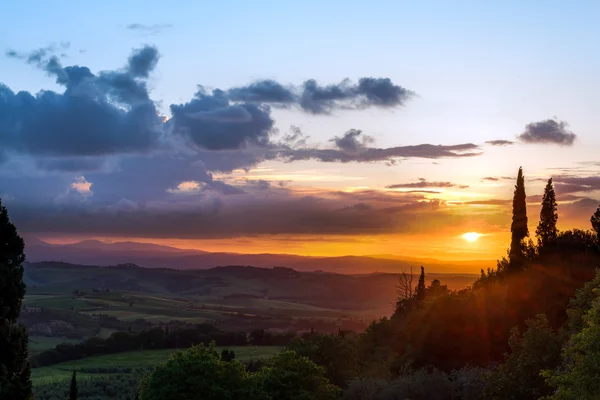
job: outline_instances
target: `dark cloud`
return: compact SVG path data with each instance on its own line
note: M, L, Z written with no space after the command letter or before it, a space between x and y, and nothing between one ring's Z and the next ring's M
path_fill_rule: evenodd
M306 81L303 86L302 93L300 97L300 107L306 111L316 114L328 114L337 109L359 109L371 107L393 107L402 105L412 96L412 92L400 86L393 84L389 78L360 78L358 84L353 84L347 79L338 84L321 86L313 79Z
M553 178L553 182L556 189L557 193L563 194L572 193L585 192L600 191L600 176L581 177L571 176L557 176Z
M430 159L471 157L480 155L479 146L470 143L446 146L426 144L385 148L367 147L374 140L367 136L363 137L361 131L352 129L340 137L335 137L331 140L336 144L336 149L326 149L306 147L293 148L289 147L277 151L277 157L287 162L313 159L323 162L339 162L343 163L354 162L387 162L393 164L398 158L426 158Z
M505 140L490 140L492 141L487 141L484 143L494 146L506 146L513 145L514 143L513 141Z
M0 161L5 160L0 172L0 188L18 204L11 213L23 231L145 236L150 237L232 237L252 234L305 233L337 234L407 232L431 229L422 218L435 225L450 221L443 202L424 200L425 190L410 190L402 194L390 191L332 192L303 197L290 188L260 180L235 184L219 180L213 173L249 168L265 160L291 161L313 159L325 162L392 162L404 158L441 158L469 157L481 155L480 147L470 143L446 146L426 144L386 148L375 147L373 139L356 129L332 138L326 149L307 145L307 137L296 127L278 143L273 140L275 132L270 106L288 105L313 113L328 114L335 110L401 106L411 96L410 92L384 78L362 78L355 84L347 80L337 85L322 86L309 79L302 87L284 86L274 81L261 81L227 90L208 91L201 87L190 101L170 106L172 118L164 123L148 90L148 79L160 59L156 48L148 46L133 51L121 68L107 71L93 71L83 65L64 66L56 48L47 48L24 54L13 52L7 55L35 66L51 76L65 91L18 92L0 84ZM148 27L131 25L130 30L151 31Z
M147 78L149 74L157 65L159 58L158 50L152 46L146 46L142 48L135 50L128 60L128 69L130 74L135 77Z
M350 153L356 153L367 148L368 145L374 143L374 139L371 137L366 135L362 135L362 131L354 129L351 129L342 136L331 139L340 150Z
M269 136L272 132L274 122L270 114L270 108L265 105L259 105L251 103L231 104L223 91L215 89L211 94L201 87L190 102L178 105L171 105L171 112L173 116L173 132L186 138L199 148L213 150L238 149L250 144L263 147L269 145Z
M50 171L71 172L96 171L103 169L106 164L106 160L99 158L42 158L35 161L39 169Z
M556 144L565 146L569 146L573 144L576 138L576 135L567 129L568 124L563 121L559 121L555 119L549 119L544 121L534 122L527 125L524 132L518 136L519 140L525 143L552 144Z
M293 86L285 86L273 80L267 80L257 81L247 86L231 88L226 92L229 99L233 101L244 102L267 103L281 106L298 105L302 110L315 114L329 114L336 109L362 109L370 107L394 107L402 105L412 96L412 92L400 86L396 85L388 78L361 78L356 85L346 78L342 83L323 86L319 85L315 79L306 80L300 89Z
M152 24L150 25L137 23L133 23L126 26L128 30L136 31L141 33L150 35L157 34L165 30L172 28L173 24Z
M559 220L563 221L567 220L572 227L573 223L586 228L591 228L590 219L600 204L600 200L592 198L585 197L572 202L565 203L559 205Z
M35 95L25 91L15 93L0 83L0 140L2 144L20 153L47 156L104 156L112 154L147 152L155 147L162 132L162 121L159 117L154 103L150 100L145 82L136 78L130 71L107 71L94 75L87 67L75 66L63 67L57 57L50 54L46 48L28 54L27 62L34 64L56 78L58 84L65 86L65 92L42 91ZM143 48L134 52L134 58L141 54L146 54L147 50ZM143 68L137 70L136 74L143 72ZM144 64L138 60L138 67Z
M184 238L228 238L267 234L334 234L338 235L402 233L426 232L433 228L472 221L474 216L468 212L459 215L448 212L443 202L420 199L416 202L411 194L405 199L380 195L377 202L363 202L361 196L340 198L331 193L325 197L313 196L299 197L289 192L283 195L284 188L271 189L271 195L254 198L249 194L231 196L224 200L217 197L203 196L194 196L193 201L176 208L154 205L142 205L126 198L108 207L94 208L85 202L75 203L68 208L56 208L47 207L30 208L19 203L11 209L11 217L24 233L38 233L50 232L55 233L113 236L117 233L122 236ZM94 184L94 196L95 200L97 188Z
M470 187L467 185L462 185L450 182L427 181L427 180L423 178L419 178L418 182L405 183L399 184L389 185L385 187L389 189L410 188L455 188L464 189Z
M296 95L294 93L292 88L287 88L273 80L264 80L260 81L257 81L247 86L232 88L227 91L228 98L233 101L265 103L272 103L291 104L297 101Z

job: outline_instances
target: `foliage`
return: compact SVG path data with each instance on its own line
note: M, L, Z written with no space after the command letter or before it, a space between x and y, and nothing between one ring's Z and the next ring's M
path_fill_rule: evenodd
M421 266L421 273L419 279L418 286L417 284L416 297L418 303L423 302L425 299L426 294L425 291L425 277L424 268L425 267Z
M388 380L372 378L362 378L352 381L344 393L343 400L394 400L398 399L425 400L478 400L483 398L488 371L481 368L465 368L447 373L437 370L428 371L424 368L399 376L392 380Z
M596 235L597 243L600 243L600 207L598 207L594 214L592 216L590 220L592 227L592 228Z
M247 372L243 364L235 360L223 361L212 343L207 347L203 345L193 347L184 352L178 352L167 362L156 367L152 373L141 383L140 400L199 399L206 400L267 399L288 400L335 400L339 395L340 389L330 383L324 375L324 370L305 357L299 356L292 350L280 353L265 367L253 373Z
M599 296L598 288L600 288L600 270L596 270L596 275L594 279L586 283L582 288L577 291L575 296L570 300L568 309L567 310L568 320L563 328L564 334L569 336L579 332L584 328L584 316L592 306L593 303Z
M235 353L233 350L227 349L223 349L221 353L221 360L226 361L231 361L235 359Z
M147 379L141 383L140 400L177 400L181 399L198 400L229 400L257 399L265 398L264 394L250 377L241 363L235 360L229 361L223 361L212 343L207 347L202 344L191 348L186 351L175 353L167 362L156 367Z
M560 343L558 337L549 326L546 316L542 314L533 319L526 321L527 329L521 337L518 328L513 328L509 341L511 351L506 360L499 368L490 375L486 391L488 397L494 399L516 398L525 400L530 399L535 400L552 392L540 374L542 370L556 367L560 361Z
M330 383L328 379L324 376L324 370L311 361L306 357L300 356L292 351L286 351L277 355L273 360L270 366L263 369L256 374L257 381L266 393L274 400L334 400L338 398L341 393L340 388Z
M520 262L521 264L523 253L523 241L529 234L528 229L526 203L526 198L523 172L522 168L519 168L513 199L513 209L511 229L511 242L509 255L512 269L517 269L521 268Z
M0 350L0 398L18 400L31 398L31 387L27 348L28 342L27 332L23 324L16 324L20 313L25 292L25 285L23 281L23 264L25 260L23 239L18 235L16 228L9 220L7 211L0 201Z
M77 400L78 398L78 388L76 375L76 371L73 371L73 373L70 386L69 396L69 400Z
M555 393L547 398L560 400L567 399L596 399L600 390L600 339L600 273L597 278L585 286L571 303L572 308L569 314L570 320L567 328L571 333L569 338L563 347L562 354L562 363L560 368L545 371L544 375L550 385L556 388Z
M554 188L552 182L552 178L550 178L545 188L542 200L542 204L540 214L540 220L536 230L536 235L538 239L538 246L542 248L547 248L555 242L557 238L557 229L556 225L558 219L556 198Z
M139 382L146 373L145 371L138 371L133 374L107 375L81 379L83 378L79 377L77 399L80 400L134 400L137 394ZM68 391L68 384L63 381L52 381L50 382L42 383L35 386L34 391L36 400L64 400Z
M360 363L358 351L358 336L352 333L347 333L341 332L337 335L321 334L317 333L292 341L287 347L287 349L295 352L299 355L307 357L313 362L324 368L326 377L334 384L341 387L345 387L348 381L358 376L360 369Z
M292 337L289 333L277 333L261 331L260 341L251 335L249 340L245 332L224 332L209 324L199 324L193 327L186 327L178 329L165 329L158 327L138 332L116 332L106 339L95 337L90 338L78 344L67 343L56 345L54 349L47 350L31 358L32 365L36 367L45 366L96 355L110 354L135 350L150 349L187 348L200 343L208 344L213 341L219 346L245 346L249 344L260 345L286 345Z

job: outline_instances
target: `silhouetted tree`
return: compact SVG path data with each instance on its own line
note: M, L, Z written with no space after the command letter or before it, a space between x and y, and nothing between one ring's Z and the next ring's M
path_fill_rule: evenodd
M542 247L546 247L552 244L556 241L558 234L556 226L558 218L555 193L552 182L552 178L550 178L545 188L545 189L542 201L542 207L540 213L540 220L536 230L536 234L538 241L538 246Z
M400 314L410 309L414 303L415 297L415 292L416 288L413 284L414 277L413 272L411 266L410 275L404 271L402 271L399 277L397 286L396 287L397 292L396 309L395 313Z
M76 371L73 371L70 387L70 389L69 400L77 400L78 396L78 387L76 377Z
M592 228L596 234L599 244L600 242L600 207L598 207L596 211L592 216L590 221L591 221Z
M227 349L223 349L221 353L221 360L227 362L231 361L235 359L235 352L232 350Z
M23 264L25 260L23 239L19 236L15 227L9 220L7 211L0 201L0 399L28 400L32 398L32 392L27 350L28 340L27 332L24 326L16 322L19 317L26 288L23 279Z
M515 188L513 200L513 212L511 228L511 243L509 255L511 262L509 266L510 270L519 269L522 267L523 252L523 240L529 235L527 221L526 198L522 167L520 167L518 173L517 182Z
M425 298L426 287L425 286L425 277L424 268L425 267L421 266L421 272L416 292L416 297L418 302L422 302Z

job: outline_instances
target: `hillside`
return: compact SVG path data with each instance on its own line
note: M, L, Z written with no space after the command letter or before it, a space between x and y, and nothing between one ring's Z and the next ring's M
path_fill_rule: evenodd
M362 274L378 272L393 273L409 271L411 267L416 268L420 265L427 265L430 272L451 273L479 273L480 269L487 269L496 265L494 260L459 261L444 261L433 259L419 259L388 255L325 257L312 257L284 254L265 254L213 253L189 249L183 249L146 243L126 242L106 243L94 240L88 240L72 244L57 245L44 242L34 237L26 237L26 250L27 260L31 262L58 261L84 265L114 265L131 263L148 268L203 269L226 265L249 265L268 268L279 266L289 267L299 271L322 271L349 274Z

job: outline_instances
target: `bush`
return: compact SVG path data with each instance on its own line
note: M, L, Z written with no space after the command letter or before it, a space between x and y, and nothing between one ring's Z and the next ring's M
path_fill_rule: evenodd
M417 370L411 373L402 375L392 380L387 380L374 378L360 379L353 380L343 394L343 400L394 400L398 399L425 400L477 400L483 398L486 379L488 371L481 368L464 368L447 373L437 370L428 371L424 369Z

